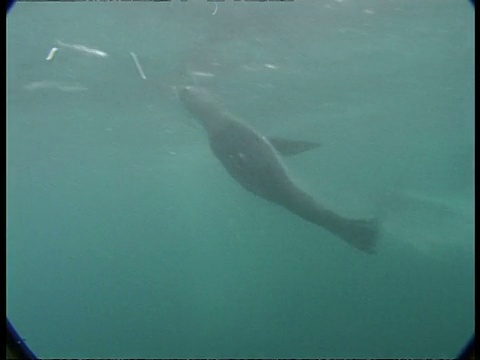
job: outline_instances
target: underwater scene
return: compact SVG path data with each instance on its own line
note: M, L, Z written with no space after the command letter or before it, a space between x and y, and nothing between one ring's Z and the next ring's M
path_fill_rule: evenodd
M471 2L455 0L408 0L234 1L148 1L17 2L7 15L6 229L7 241L7 316L36 356L47 358L454 358L474 332L474 12Z

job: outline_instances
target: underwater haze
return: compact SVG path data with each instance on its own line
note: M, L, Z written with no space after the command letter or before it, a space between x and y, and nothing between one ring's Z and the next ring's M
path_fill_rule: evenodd
M70 2L20 2L11 9L7 19L7 315L32 350L41 358L448 358L455 357L474 331L474 9L467 0L413 0L233 1L173 0L169 2L98 1ZM200 86L215 94L229 111L263 134L322 143L321 147L283 160L292 179L325 206L347 217L380 219L381 233L375 254L367 254L345 244L338 237L247 191L231 178L212 153L203 127L183 108L175 90L182 85Z

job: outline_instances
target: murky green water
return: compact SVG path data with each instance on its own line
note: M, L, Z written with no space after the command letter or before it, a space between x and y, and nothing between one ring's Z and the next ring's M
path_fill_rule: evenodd
M7 315L40 357L256 357L374 357L454 357L473 331L473 121L473 11L468 1L296 1L289 3L227 2L217 4L198 1L162 3L19 3L12 9L7 22ZM321 148L284 160L295 180L328 206L347 216L379 216L383 231L377 255L366 255L345 245L334 236L249 193L232 180L211 153L203 130L184 110L171 87L189 82L204 86L222 98L228 108L264 134L322 142ZM57 44L56 40L109 53L105 58ZM129 52L135 53L147 79L142 79ZM44 60L54 45L59 49L52 61Z

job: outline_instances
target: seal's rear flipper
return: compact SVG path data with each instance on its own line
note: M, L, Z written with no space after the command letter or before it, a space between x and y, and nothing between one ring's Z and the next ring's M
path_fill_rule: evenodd
M286 156L291 156L296 155L301 153L321 146L321 144L317 142L293 140L286 139L274 137L267 137L268 140L272 145L281 155Z
M366 253L375 253L380 231L379 222L377 219L360 220L350 219L343 219L341 224L335 230L335 234L339 236L350 245Z

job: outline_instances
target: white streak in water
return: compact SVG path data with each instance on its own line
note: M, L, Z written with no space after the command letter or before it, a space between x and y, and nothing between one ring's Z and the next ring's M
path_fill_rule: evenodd
M57 39L56 43L60 46L74 50L88 55L91 55L104 58L108 57L108 54L105 52L100 50L87 47L83 45L75 44L71 44L65 43Z
M135 53L131 52L130 53L135 63L137 70L142 78L142 79L146 80L147 79L139 62L137 57Z
M31 82L23 86L25 90L33 91L37 90L46 89L54 89L59 90L65 92L81 92L86 91L89 89L78 83L57 82L55 81L43 80L41 81L37 81Z
M57 47L53 47L50 51L47 57L46 58L47 61L51 61L54 57L56 53L58 50L58 48Z
M201 77L213 77L216 76L212 73L197 71L190 71L189 73L194 76Z

